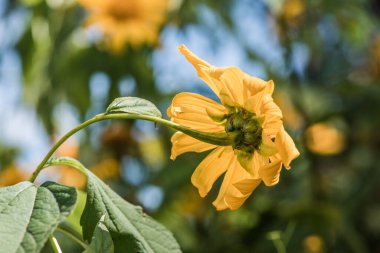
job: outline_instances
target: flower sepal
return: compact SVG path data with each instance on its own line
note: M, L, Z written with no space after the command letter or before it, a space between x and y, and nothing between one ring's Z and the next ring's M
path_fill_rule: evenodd
M239 151L237 150L236 149L235 154L237 154L237 158L239 163L246 171L252 175L254 175L253 160L253 155L254 154L243 151Z
M171 126L171 127L184 133L198 140L211 144L221 146L231 146L234 142L236 138L236 133L232 132L231 133L221 132L214 133L208 132L204 132L196 130L176 124L177 125Z

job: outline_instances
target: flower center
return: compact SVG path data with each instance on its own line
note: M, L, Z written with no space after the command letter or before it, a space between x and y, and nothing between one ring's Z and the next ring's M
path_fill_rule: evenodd
M108 7L108 12L115 20L120 21L125 21L134 18L138 16L138 12L137 7L135 4L121 1L115 1Z
M261 123L259 119L256 114L248 111L242 108L233 108L230 113L226 117L225 130L227 134L232 132L237 133L232 147L236 149L244 151L248 153L252 153L259 148L262 140L262 130Z

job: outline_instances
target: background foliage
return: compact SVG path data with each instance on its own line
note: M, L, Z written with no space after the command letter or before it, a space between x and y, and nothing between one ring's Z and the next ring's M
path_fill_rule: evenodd
M117 53L108 51L99 45L99 33L95 28L82 26L87 12L73 1L53 0L34 0L12 1L3 0L0 4L0 99L2 104L0 130L0 184L6 185L14 184L25 179L56 137L79 122L105 110L106 106L117 96L137 96L153 101L164 113L174 94L180 91L192 91L213 97L210 91L196 76L195 72L176 50L176 46L183 43L214 65L236 65L252 75L274 80L276 85L275 98L284 113L286 127L297 142L302 155L293 163L291 172L283 171L279 185L271 188L261 186L240 210L216 212L211 204L217 190L202 200L190 182L190 175L205 154L187 154L174 161L169 161L171 130L145 122L108 122L95 125L69 142L59 150L61 155L76 157L126 199L133 203L142 205L147 212L164 224L173 232L185 252L280 252L285 244L288 252L380 252L380 168L377 159L380 154L380 85L380 6L376 0L351 0L339 1L317 0L240 0L201 1L195 0L173 1L165 23L160 30L160 42L154 45L127 46L125 51ZM83 188L85 179L77 171L58 166L54 172L44 172L42 177ZM66 250L73 253L79 246L58 234Z

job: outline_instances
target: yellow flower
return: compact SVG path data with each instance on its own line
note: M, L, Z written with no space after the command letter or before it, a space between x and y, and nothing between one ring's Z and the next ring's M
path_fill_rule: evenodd
M307 128L306 133L306 144L309 150L316 154L325 155L335 155L340 153L344 150L346 142L344 133L337 128L332 125L325 123L316 123Z
M0 171L0 186L8 186L13 185L20 182L24 181L28 179L28 174L24 171L16 166L17 165L12 164L4 168Z
M157 42L159 30L165 19L166 13L168 9L168 0L78 0L79 4L89 11L90 15L87 20L87 25L97 25L103 33L105 38L104 42L106 47L117 53L121 52L124 48L127 42L132 46L136 47L145 43L148 44L153 44Z
M271 81L267 82L244 73L238 67L229 67L217 68L196 56L182 44L178 49L196 69L200 78L207 83L220 100L220 104L206 97L192 93L180 93L175 96L172 103L167 112L172 121L186 127L203 132L226 133L234 137L229 146L219 146L200 141L180 132L176 132L171 139L173 145L171 158L173 159L186 152L202 152L214 149L197 167L192 176L192 182L198 189L201 196L205 197L218 177L225 173L218 197L213 203L217 210L230 209L238 209L262 181L269 187L278 183L282 164L289 169L291 161L297 157L299 153L292 140L283 127L281 111L273 101L272 96L275 84Z

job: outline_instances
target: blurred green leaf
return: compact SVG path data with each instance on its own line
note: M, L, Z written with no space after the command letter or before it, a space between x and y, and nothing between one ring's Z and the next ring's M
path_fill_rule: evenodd
M22 4L24 4L28 6L33 6L38 4L42 2L42 0L21 0Z

